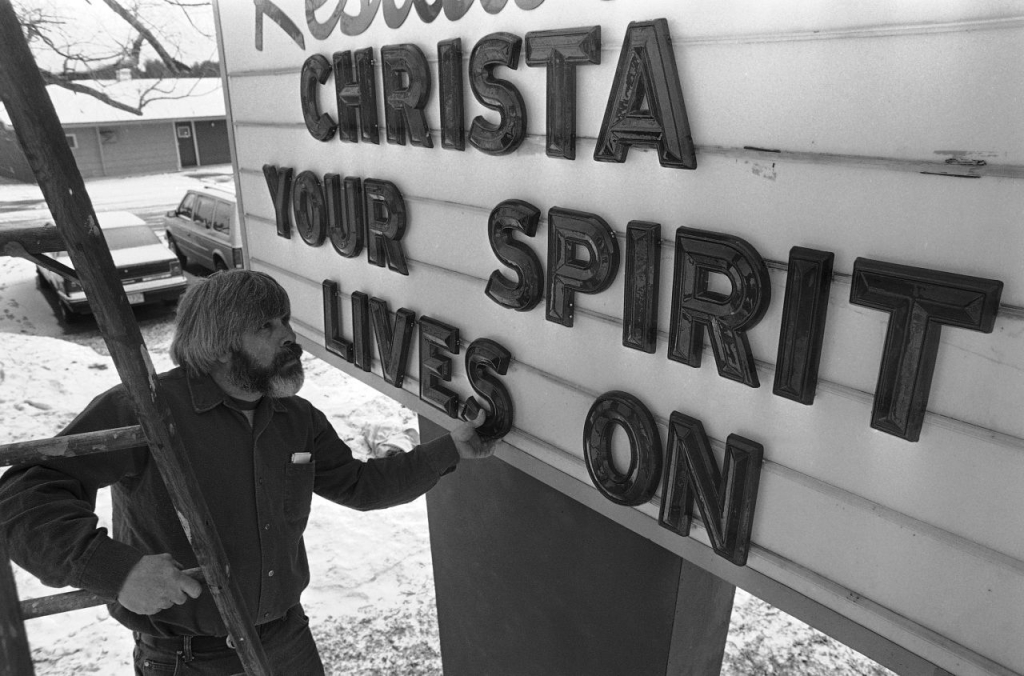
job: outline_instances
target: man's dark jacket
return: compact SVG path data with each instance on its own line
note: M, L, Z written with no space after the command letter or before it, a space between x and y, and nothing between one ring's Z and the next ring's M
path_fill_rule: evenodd
M322 413L302 397L263 398L255 410L252 427L233 401L209 377L191 378L179 367L159 376L160 391L168 405L226 551L232 577L236 579L246 606L257 624L277 619L296 603L310 579L303 537L314 492L339 504L363 511L406 503L428 491L460 458L448 434L411 452L363 462L356 459ZM143 555L169 553L187 569L198 565L154 461L146 447L132 449L16 466L0 477L0 537L5 537L13 560L48 585L81 587L111 601L110 614L131 629L153 635L227 635L209 589L198 598L150 616L135 615L115 602L127 574ZM61 434L72 434L138 424L136 416L122 385L97 397ZM99 525L94 510L97 488L112 486L113 538ZM296 455L310 453L310 462Z

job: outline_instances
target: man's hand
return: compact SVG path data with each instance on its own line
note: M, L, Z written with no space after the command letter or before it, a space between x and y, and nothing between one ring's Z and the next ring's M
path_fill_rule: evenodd
M483 441L476 432L476 428L480 427L486 420L486 413L482 408L472 421L462 423L450 433L461 458L466 459L484 458L493 454L496 440Z
M199 582L182 572L182 566L172 558L171 554L165 554L143 556L129 573L118 595L117 601L129 611L143 615L151 615L174 605L184 604L188 597L198 598L203 590Z

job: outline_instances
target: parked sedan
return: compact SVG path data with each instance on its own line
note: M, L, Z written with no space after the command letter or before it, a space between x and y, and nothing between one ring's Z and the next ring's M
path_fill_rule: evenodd
M134 306L159 302L174 303L185 290L186 282L179 259L160 240L145 222L131 213L123 212L105 212L96 215L111 253L114 263L130 304ZM42 281L52 287L58 297L61 316L66 322L74 322L80 315L92 313L88 301L78 281L37 265L37 273ZM66 251L51 254L55 260L69 267L74 267Z

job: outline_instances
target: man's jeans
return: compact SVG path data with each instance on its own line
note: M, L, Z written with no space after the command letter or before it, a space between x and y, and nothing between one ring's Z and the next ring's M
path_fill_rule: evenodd
M161 649L145 644L137 634L134 654L135 676L244 676L244 671L237 653L225 643L223 647L211 648L205 645L202 651L192 650L191 641L185 641L178 651ZM324 670L308 625L308 620L300 605L296 605L280 620L258 626L257 631L270 664L272 673L293 676L324 676Z

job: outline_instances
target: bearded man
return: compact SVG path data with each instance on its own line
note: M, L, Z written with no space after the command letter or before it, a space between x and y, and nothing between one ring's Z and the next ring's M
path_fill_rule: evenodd
M325 673L299 600L310 579L303 537L314 492L341 505L367 511L402 504L422 495L463 458L485 457L493 451L474 431L484 416L410 452L362 462L355 458L321 412L296 394L304 382L300 348L290 325L290 302L284 289L267 274L243 270L222 271L195 283L180 300L171 356L177 367L158 376L158 382L227 552L227 559L275 674L314 676ZM135 633L135 674L182 673L227 676L244 672L210 593L183 571L198 564L148 448L139 448L16 466L0 477L0 537L5 537L13 560L49 585L80 587L109 600L110 614ZM61 434L73 434L138 424L135 412L121 385L99 395ZM112 486L113 535L99 527L94 510L97 489Z

